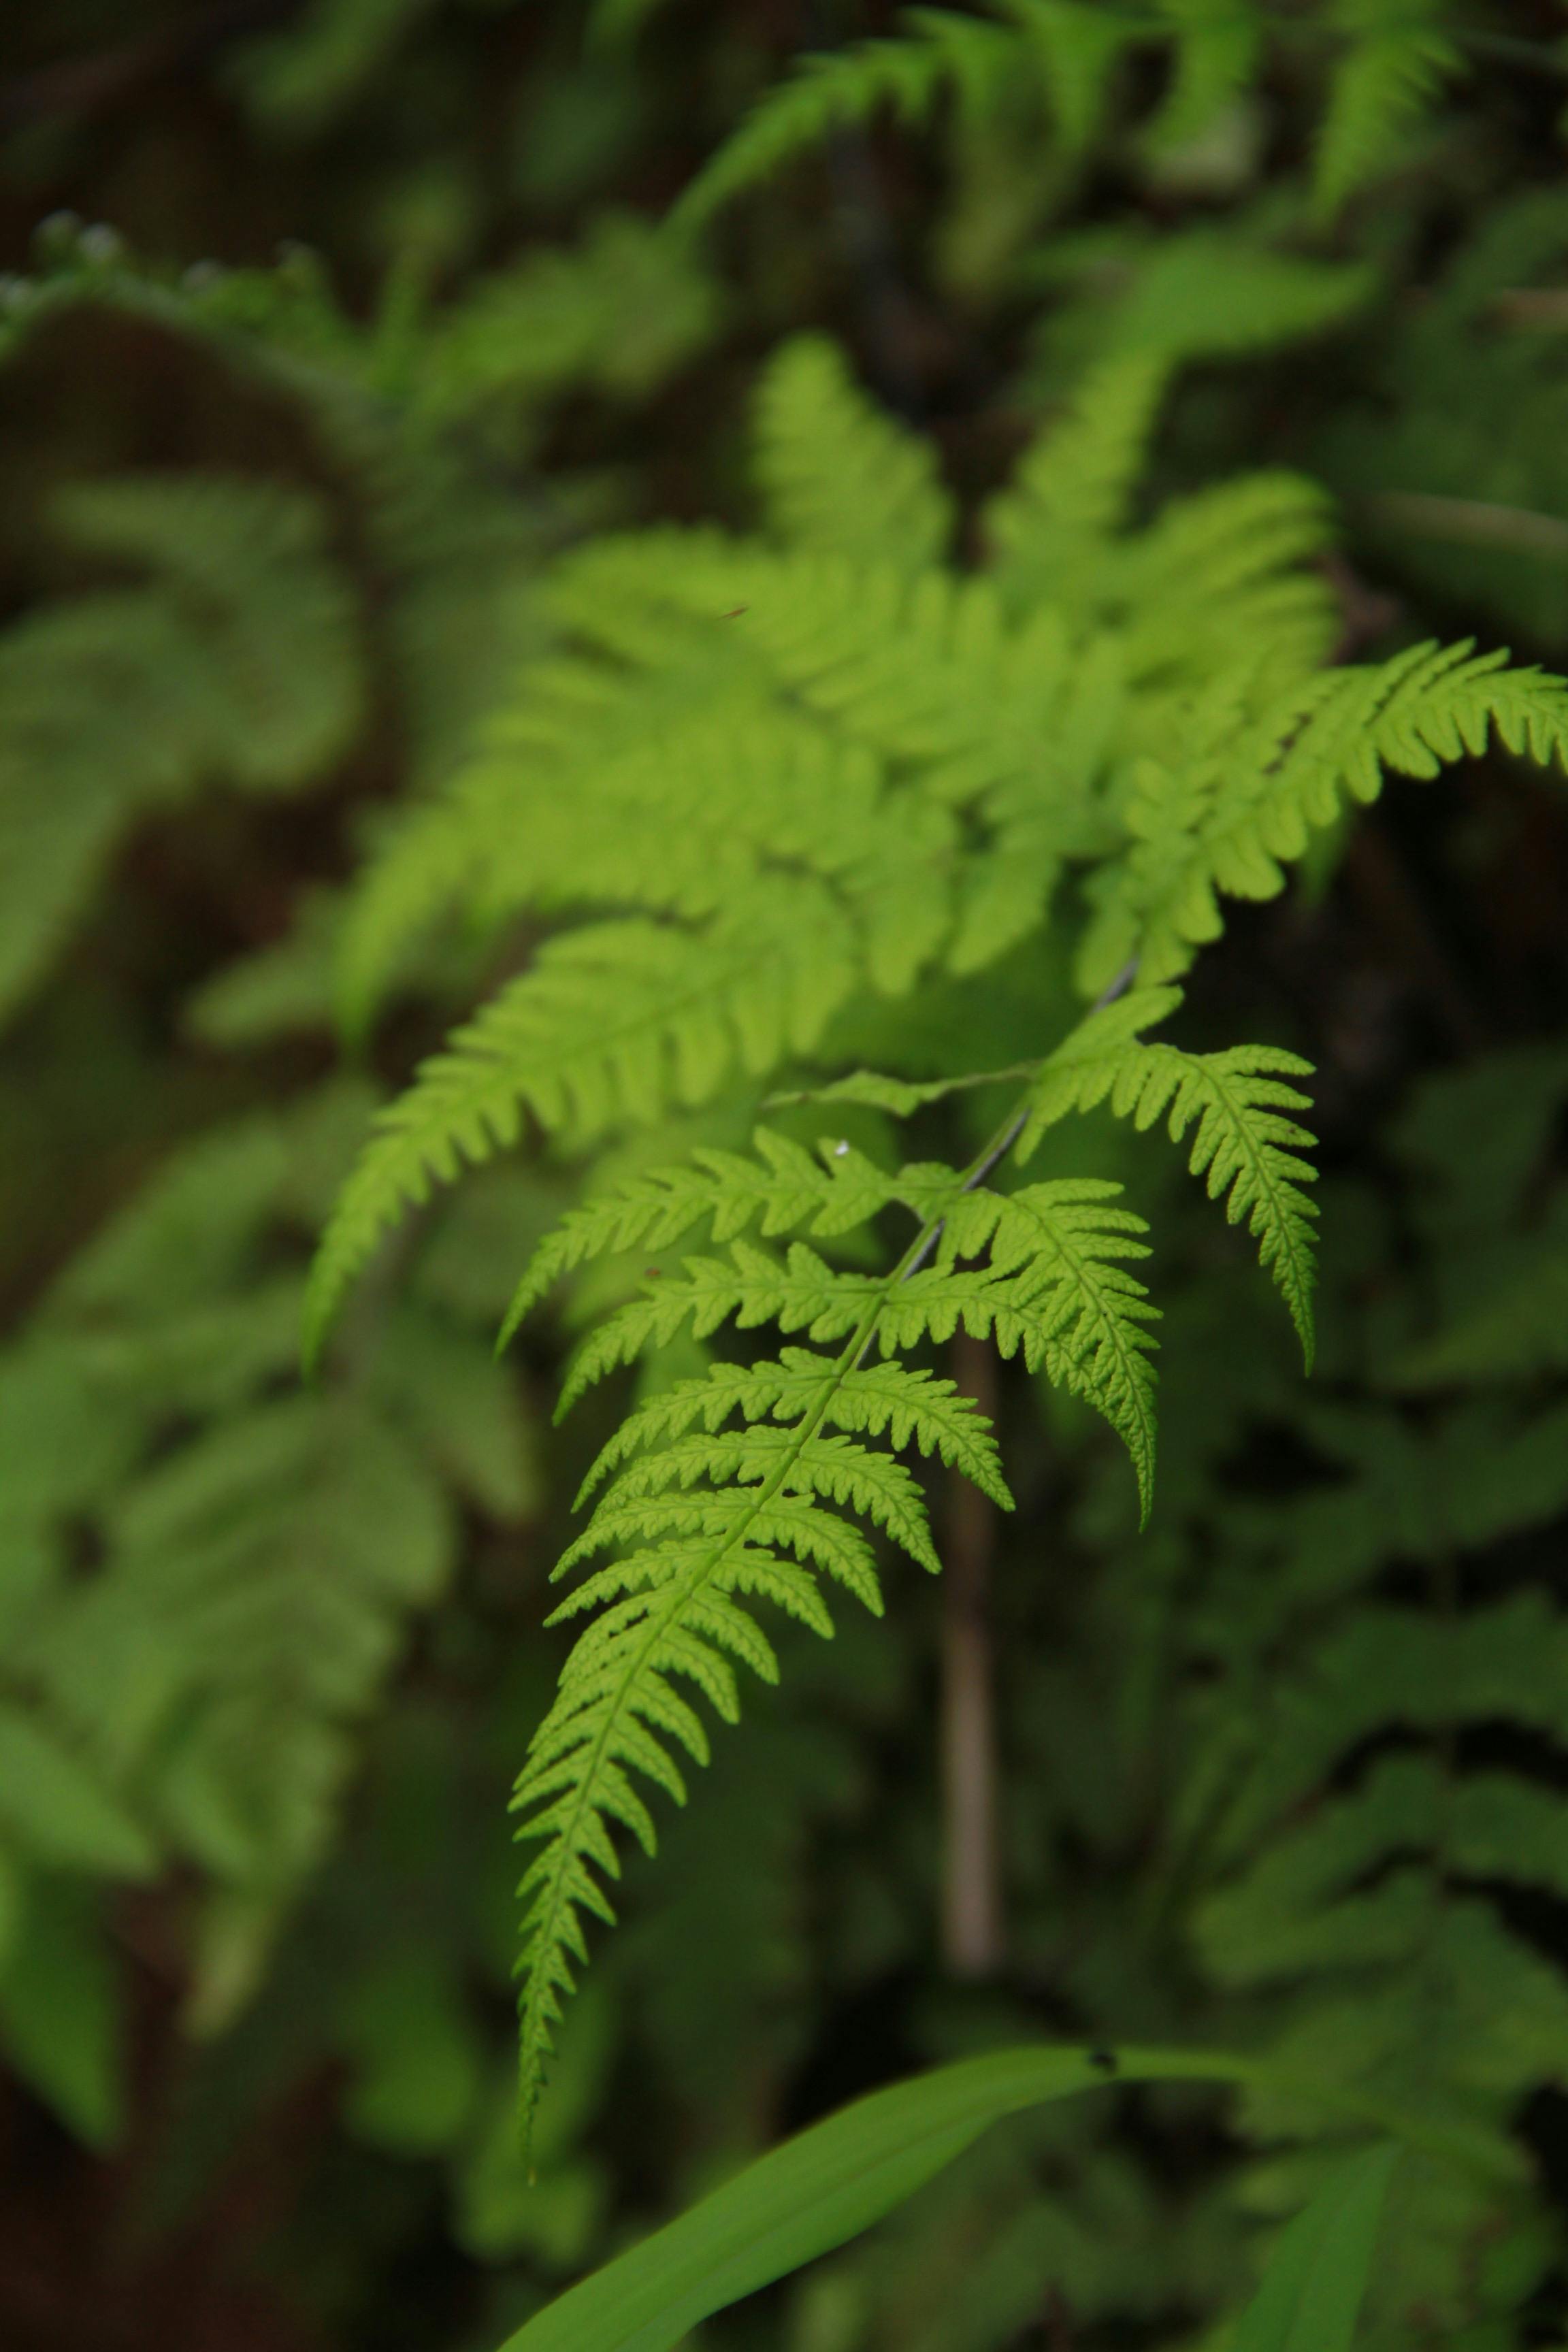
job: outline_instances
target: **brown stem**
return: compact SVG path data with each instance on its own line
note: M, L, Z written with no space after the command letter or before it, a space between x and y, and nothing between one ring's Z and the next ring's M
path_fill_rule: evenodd
M975 1979L994 1974L1001 1963L1004 1940L998 1833L998 1791L989 1590L996 1517L995 1506L955 1470L948 1505L941 1642L942 1820L942 1949L945 1964L953 1975ZM953 1377L994 1421L997 1381L992 1351L963 1331L953 1341Z

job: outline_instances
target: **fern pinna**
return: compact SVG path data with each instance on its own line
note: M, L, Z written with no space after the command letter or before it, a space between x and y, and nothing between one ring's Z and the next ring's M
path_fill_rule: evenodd
M1274 896L1312 835L1395 772L1420 777L1496 740L1541 759L1562 754L1568 701L1562 683L1462 648L1325 670L1339 625L1323 576L1305 566L1326 535L1321 499L1292 476L1259 476L1182 499L1134 528L1134 488L1168 370L1145 355L1105 362L979 520L990 568L961 574L942 562L958 520L928 451L857 394L838 356L815 337L779 354L759 406L766 536L668 530L591 544L561 565L551 593L559 648L531 667L466 768L390 838L348 915L342 971L344 1015L363 1028L429 928L456 917L483 938L528 916L547 931L531 958L384 1112L337 1206L311 1281L310 1346L392 1225L463 1169L515 1142L527 1117L570 1150L716 1102L738 1117L785 1067L809 1093L901 1113L946 1088L847 1068L856 1017L991 971L1047 929L1071 950L1079 992L1100 1000L1044 1057L1001 1075L1024 1081L1013 1114L967 1171L921 1163L891 1176L840 1137L818 1166L780 1135L593 1198L535 1261L513 1313L595 1255L668 1246L705 1225L716 1249L650 1281L584 1345L565 1393L669 1339L774 1323L810 1342L748 1370L725 1363L642 1408L589 1483L605 1488L568 1567L610 1553L564 1606L592 1612L521 1781L524 1830L544 1843L529 1878L523 2079L532 2097L559 2004L616 1864L610 1823L653 1835L636 1774L680 1794L676 1750L702 1758L706 1735L672 1675L734 1713L733 1657L773 1670L745 1602L763 1598L821 1627L823 1575L876 1603L872 1552L849 1511L932 1564L917 1484L865 1438L913 1439L995 1487L1001 1473L979 1415L902 1352L964 1327L1090 1401L1128 1444L1146 1511L1155 1455L1149 1304L1133 1273L1142 1227L1101 1183L1011 1181L1059 1118L1096 1107L1187 1139L1191 1166L1253 1233L1310 1354L1311 1221L1297 1057L1258 1047L1194 1055L1145 1035L1177 1009L1176 982L1223 925L1222 899ZM817 1249L900 1210L917 1230L889 1274L834 1265Z

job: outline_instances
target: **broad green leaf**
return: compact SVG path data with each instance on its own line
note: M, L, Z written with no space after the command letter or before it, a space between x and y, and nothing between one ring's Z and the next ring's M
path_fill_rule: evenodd
M1384 2143L1337 2168L1281 2235L1257 2294L1237 2324L1229 2352L1350 2352L1368 2282L1384 2198L1399 2149Z
M1032 2105L1121 2081L1242 2079L1253 2071L1247 2061L1212 2053L1040 2047L1017 2049L950 2065L863 2098L765 2155L684 2215L570 2290L509 2339L502 2352L667 2352L702 2319L848 2240L894 2209L951 2162L993 2123Z

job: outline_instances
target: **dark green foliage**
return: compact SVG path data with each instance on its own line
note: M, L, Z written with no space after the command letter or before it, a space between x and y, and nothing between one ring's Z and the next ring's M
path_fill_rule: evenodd
M1563 1811L1568 818L1564 814L1562 58L1539 10L1426 0L1035 0L897 10L324 1L217 19L81 0L0 30L0 2029L17 2222L0 2222L0 2338L489 2352L568 2284L801 2124L913 2068L1028 2041L1227 2048L1288 2069L1227 2097L1188 2079L1017 2116L861 2242L703 2326L710 2352L1017 2352L1283 2339L1303 2282L1338 2278L1347 2341L1384 2114L1403 2135L1357 2342L1500 2352L1563 2336ZM1002 1934L977 1962L952 1941L962 1785L994 1773ZM986 1654L993 1743L953 1710L963 1659ZM517 2131L517 1997L532 2145Z

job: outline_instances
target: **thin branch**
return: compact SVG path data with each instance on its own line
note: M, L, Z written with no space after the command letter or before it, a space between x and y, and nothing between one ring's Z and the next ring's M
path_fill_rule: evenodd
M941 1941L943 1962L953 1975L973 1980L992 1977L1003 1962L1005 1936L998 1813L999 1770L994 1716L994 1665L989 1607L991 1570L998 1516L994 1503L956 1470L951 1475L946 1532L941 1635L942 1836ZM958 1385L995 1422L998 1381L991 1349L961 1330L952 1342L952 1371Z

